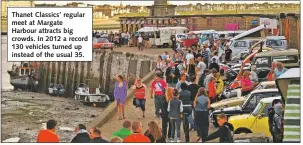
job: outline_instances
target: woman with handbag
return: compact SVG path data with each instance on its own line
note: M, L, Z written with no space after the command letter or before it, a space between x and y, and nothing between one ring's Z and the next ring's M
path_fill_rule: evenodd
M146 94L146 85L142 83L141 79L139 76L132 87L132 89L135 89L135 97L133 101L133 105L137 107L135 108L138 108L138 112L142 111L142 116L144 119L145 115L144 113L145 111ZM138 119L141 119L139 116ZM136 113L139 114L141 113Z

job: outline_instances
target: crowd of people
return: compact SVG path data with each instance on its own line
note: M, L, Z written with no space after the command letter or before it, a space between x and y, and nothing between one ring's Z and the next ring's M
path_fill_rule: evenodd
M181 142L181 126L182 124L185 137L185 142L190 142L189 131L197 131L197 142L204 142L218 138L220 142L233 142L233 126L227 122L227 116L223 113L216 118L220 128L213 133L209 134L209 110L211 104L221 100L220 95L226 86L224 82L226 68L220 64L225 63L231 60L232 51L229 47L229 41L213 40L214 41L203 42L201 49L188 49L184 48L177 42L173 45L174 53L170 54L166 52L160 55L157 59L155 65L156 69L155 74L155 79L151 82L150 91L148 94L146 84L142 83L142 78L138 77L134 82L131 88L135 90L133 104L137 109L138 120L145 118L146 105L146 98L149 97L154 100L155 114L155 118L162 120L160 125L154 121L149 122L149 127L144 133L143 127L140 121L136 121L132 122L125 120L121 129L113 134L112 138L109 142L154 142L158 143L171 142ZM128 80L119 75L117 76L114 88L114 95L118 108L119 120L127 119L124 113L125 101L127 96ZM81 124L76 127L77 136L70 142L108 142L101 137L101 132L98 128L93 128L87 131L85 126ZM258 83L258 77L256 74L256 67L252 66L250 71L240 72L242 95L248 94ZM275 142L281 141L281 123L283 118L277 113L278 109L275 105L280 103L274 102L271 111L271 116L269 120L270 130L274 137ZM54 132L56 125L56 121L50 120L47 124L47 130L41 130L38 136L37 142L59 142L58 136ZM280 62L273 63L271 72L267 75L267 80L271 81L287 71ZM141 43L140 39L137 40Z

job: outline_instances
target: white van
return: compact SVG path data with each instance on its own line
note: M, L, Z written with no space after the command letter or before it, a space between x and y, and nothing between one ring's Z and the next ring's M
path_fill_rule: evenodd
M178 33L179 35L180 33L180 37L183 37L182 34L187 33L188 33L188 28L184 27L160 27L162 28L154 27L144 27L140 29L136 32L143 33L152 33L154 34L152 35L157 37L150 38L151 44L160 47L167 48L172 45L171 36L177 34L177 37L179 37Z
M162 27L164 28L159 28L157 34L156 32L155 45L159 47L162 46L163 48L167 48L172 45L171 36L176 34L183 33L188 33L188 28L184 27Z

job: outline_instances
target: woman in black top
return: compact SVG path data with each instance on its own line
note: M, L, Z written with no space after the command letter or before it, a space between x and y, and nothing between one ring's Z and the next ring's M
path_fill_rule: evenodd
M187 66L187 71L188 75L191 75L189 76L194 75L195 75L195 69L196 67L194 59L190 59L190 61L188 65Z
M152 121L148 124L149 128L145 133L145 137L146 135L151 141L151 143L166 143L165 137L162 135L162 131L158 124L154 121Z

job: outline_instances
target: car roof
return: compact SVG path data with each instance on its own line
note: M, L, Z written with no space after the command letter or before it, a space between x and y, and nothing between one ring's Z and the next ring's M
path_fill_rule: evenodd
M260 100L260 102L268 104L268 103L272 103L272 101L274 101L276 99L280 99L281 101L281 97L270 97L268 98L264 98Z
M266 104L271 103L274 101L272 100L279 99L281 100L281 97L270 97L268 98L264 98L260 100L260 102L264 103L268 103Z
M262 85L274 85L275 83L275 81L265 81L263 82L259 83Z
M276 88L271 88L269 89L265 89L255 90L251 92L252 94L256 93L260 93L273 92L278 92L280 91Z
M287 50L275 50L264 52L257 53L255 57L264 56L273 56L288 55L298 55L299 53L297 49L289 49Z
M286 39L286 37L284 36L267 36L266 39Z

